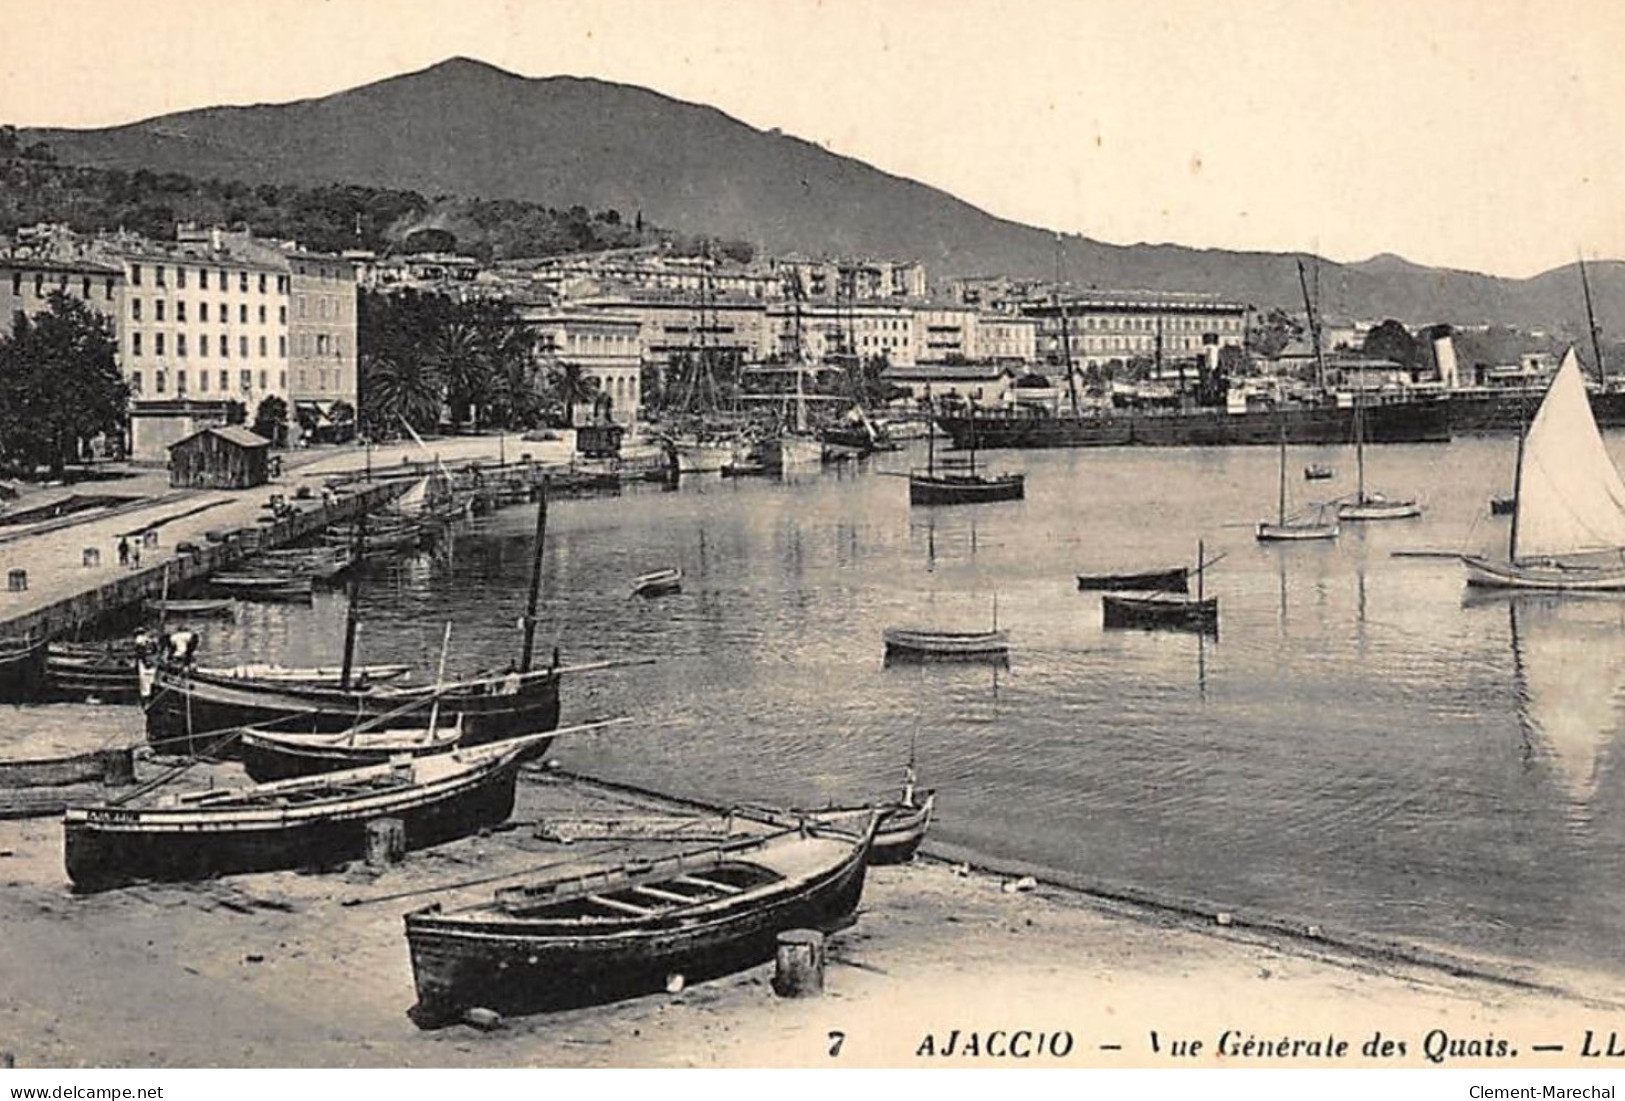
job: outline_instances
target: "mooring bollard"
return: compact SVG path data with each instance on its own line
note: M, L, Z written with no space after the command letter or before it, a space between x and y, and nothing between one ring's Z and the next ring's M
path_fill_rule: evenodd
M104 786L125 786L135 783L133 747L102 749L98 755Z
M95 547L85 547L82 553L82 565L86 568L96 568L100 566L101 555L99 549Z
M823 934L815 930L795 929L779 933L777 937L776 971L771 985L774 992L781 997L791 998L817 996L824 990L825 946Z
M28 579L27 570L23 568L15 568L8 571L8 590L12 592L22 592L28 590Z
M156 548L159 544L159 532L155 529L148 529L142 533L142 541L145 548L149 549Z
M406 852L406 838L403 820L395 818L383 818L370 821L366 824L366 865L373 867L381 867L402 862Z

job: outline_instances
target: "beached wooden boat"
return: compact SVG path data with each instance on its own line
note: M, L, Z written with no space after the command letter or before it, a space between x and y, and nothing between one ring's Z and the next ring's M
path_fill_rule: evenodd
M198 618L207 617L232 617L235 609L235 601L230 598L212 598L208 599L172 599L168 600L152 599L145 601L145 609L149 614L159 616Z
M297 684L317 687L336 688L341 684L343 669L336 666L286 666L269 663L248 663L229 667L211 666L198 666L195 671L212 677L284 684ZM351 670L351 682L356 685L379 684L395 681L407 675L412 670L410 665L391 663L379 663L364 665L354 665Z
M833 807L809 811L790 811L773 817L788 824L803 818L828 823L852 820L855 815L873 811L877 817L874 837L867 861L871 866L909 863L924 840L934 813L936 793L930 789L919 791L908 789L900 796L888 801L858 806Z
M669 568L641 575L631 582L631 595L649 597L677 593L681 588L683 574L680 568Z
M18 789L42 787L55 787L99 781L105 776L105 756L100 750L51 758L31 758L0 760L0 789Z
M1145 591L1188 592L1188 580L1191 570L1187 567L1172 568L1120 573L1077 575L1077 586L1080 591Z
M46 686L46 637L42 634L36 637L22 638L0 638L0 702L25 702L35 700Z
M883 634L886 657L892 660L935 661L1004 659L1008 657L1008 631L1003 629L981 630L951 630L915 627L886 628Z
M512 812L518 767L527 747L545 734L359 769L242 787L162 794L139 787L131 796L90 806L68 808L64 816L65 867L76 890L99 890L139 880L186 881L221 875L306 867L330 867L364 856L367 823L386 816L404 822L407 848L418 849L461 837L505 821Z
M273 725L305 715L311 730L335 733L410 706L405 715L424 715L438 697L441 716L447 723L462 715L466 742L474 744L556 727L559 715L559 671L555 669L481 677L441 686L352 686L348 689L217 675L167 662L154 668L146 715L147 738L156 750L167 753L232 757L235 751L225 733L241 727Z
M1218 629L1218 603L1216 597L1200 597L1187 593L1153 592L1125 592L1102 593L1103 624L1108 628L1168 628L1216 634Z
M293 777L348 770L386 763L401 757L416 757L449 751L461 741L463 731L460 719L440 725L393 726L381 725L375 729L356 728L335 734L311 732L303 715L273 727L245 727L238 738L239 754L247 774L257 782L270 782Z
M418 999L410 1014L421 1028L457 1021L469 1007L482 1007L510 1015L602 1003L664 989L674 974L691 983L735 972L772 959L778 934L797 927L830 931L849 925L861 896L874 825L872 817L857 834L816 825L732 840L713 847L499 890L491 902L447 912L438 904L407 914L405 923Z

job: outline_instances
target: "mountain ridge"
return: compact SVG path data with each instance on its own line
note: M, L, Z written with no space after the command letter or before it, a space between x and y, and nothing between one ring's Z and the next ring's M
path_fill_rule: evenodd
M1048 278L1056 267L1056 233L1000 217L930 185L885 171L802 138L753 126L713 106L690 103L638 85L574 75L527 77L474 58L459 57L327 95L279 103L205 107L98 129L22 129L23 141L46 142L64 163L304 185L347 183L489 199L523 199L558 207L613 208L683 233L746 237L773 254L861 255L920 260L934 279L963 273ZM1345 265L1305 254L1196 248L1172 243L1114 244L1066 233L1064 240L1065 277L1074 285L1215 293L1261 307L1301 308L1297 261L1319 264L1322 312L1329 318L1398 318L1408 323L1505 324L1584 333L1584 309L1573 264L1521 280L1426 266L1387 252ZM1588 266L1601 325L1616 330L1625 325L1625 264L1600 260Z

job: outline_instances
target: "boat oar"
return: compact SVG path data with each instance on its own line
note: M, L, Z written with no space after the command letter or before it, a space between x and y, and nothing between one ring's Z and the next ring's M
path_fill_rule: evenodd
M1390 552L1390 557L1401 558L1422 558L1455 559L1462 557L1462 552L1436 549L1397 549Z

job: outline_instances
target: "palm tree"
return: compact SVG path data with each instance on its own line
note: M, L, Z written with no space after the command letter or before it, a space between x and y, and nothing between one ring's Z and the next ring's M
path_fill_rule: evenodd
M459 310L455 316L435 331L424 357L441 379L454 425L472 416L475 429L479 427L480 408L488 399L491 389L492 370L489 340L485 331L469 311Z
M360 361L360 381L362 418L370 435L393 435L403 421L420 431L432 431L439 422L444 392L444 386L434 365L422 357L403 357L363 356Z

